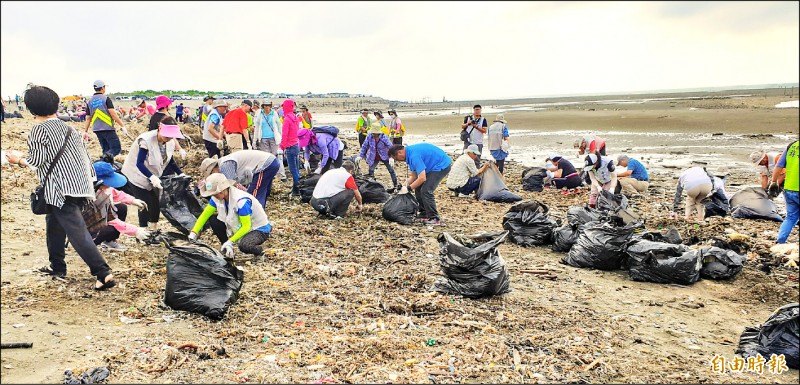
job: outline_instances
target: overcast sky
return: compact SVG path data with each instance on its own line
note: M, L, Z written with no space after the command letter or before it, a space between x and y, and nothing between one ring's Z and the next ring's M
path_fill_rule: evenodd
M127 92L139 89L195 89L221 91L311 93L344 92L370 94L396 100L440 99L467 100L798 82L800 35L798 2L284 2L1 2L0 83L3 98L21 93L28 82L49 86L61 95L92 93L91 83L98 78L107 82L109 92Z

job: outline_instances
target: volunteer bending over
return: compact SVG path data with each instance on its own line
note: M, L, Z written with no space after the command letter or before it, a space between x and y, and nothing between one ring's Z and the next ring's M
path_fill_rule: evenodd
M200 188L200 192L203 197L210 197L209 202L195 224L189 236L190 240L196 240L209 218L216 213L217 219L225 223L228 238L222 245L220 251L228 259L234 259L234 243L238 243L241 252L255 256L253 262L261 262L265 259L262 245L268 238L272 228L266 213L261 205L255 204L256 198L250 194L234 187L236 182L228 179L222 173L215 173L206 178L205 184Z
M242 150L219 158L215 157L204 159L199 168L204 178L213 173L222 173L226 178L234 180L248 187L246 192L256 197L259 203L264 207L272 189L272 183L279 169L279 161L274 154L258 150Z
M610 158L600 155L598 151L597 153L588 155L585 159L585 165L584 170L588 172L589 177L591 181L591 189L589 201L589 207L595 208L598 196L601 190L608 191L614 193L617 183L617 176L615 172L615 167L613 162Z

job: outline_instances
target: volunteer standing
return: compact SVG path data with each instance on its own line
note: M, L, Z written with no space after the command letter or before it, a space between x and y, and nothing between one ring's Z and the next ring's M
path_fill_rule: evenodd
M90 127L96 135L101 146L103 155L110 154L112 157L118 155L121 151L121 145L114 126L115 121L118 125L123 134L128 135L128 132L123 123L120 119L114 107L112 100L106 95L106 85L102 80L97 80L92 84L95 92L91 99L87 103L88 112L85 127L85 133L84 138L88 138L88 131Z
M286 180L285 172L282 159L283 152L278 145L281 141L281 135L282 125L278 116L272 108L273 106L272 101L265 101L261 104L261 108L256 114L254 121L254 140L256 145L256 149L268 152L277 157L279 161L279 173L282 182Z

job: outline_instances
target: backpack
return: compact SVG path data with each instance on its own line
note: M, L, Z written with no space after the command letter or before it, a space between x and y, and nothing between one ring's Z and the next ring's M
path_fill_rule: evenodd
M317 127L313 127L311 130L315 135L321 133L329 134L330 135L334 137L338 137L339 130L337 127L333 126L321 126Z

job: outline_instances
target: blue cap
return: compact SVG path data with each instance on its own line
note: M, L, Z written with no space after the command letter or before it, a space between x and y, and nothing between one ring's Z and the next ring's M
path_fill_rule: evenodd
M123 175L115 172L111 164L103 161L96 161L93 165L98 181L102 181L104 185L114 188L119 188L124 186L127 182L127 178Z

